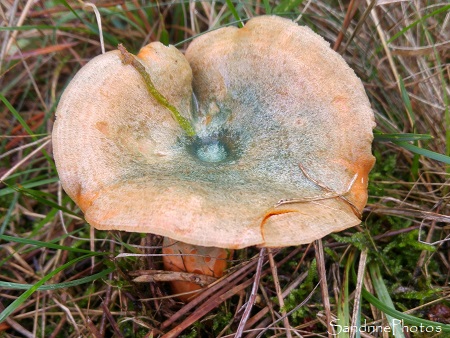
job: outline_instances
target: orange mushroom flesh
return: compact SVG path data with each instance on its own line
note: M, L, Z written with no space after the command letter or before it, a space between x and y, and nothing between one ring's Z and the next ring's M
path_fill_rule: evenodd
M163 260L165 270L169 271L184 272L218 278L222 277L229 261L233 254L233 250L211 247L206 247L184 243L165 237L162 251L164 255ZM185 302L192 300L196 296L197 292L202 289L201 283L182 281L172 281L171 286L174 293L177 294L179 299Z
M144 47L137 56L159 93L180 113L182 121L189 121L196 136L189 136L165 106L149 94L141 75L130 65L124 63L120 51L112 51L91 60L72 80L60 100L53 132L54 157L63 187L84 213L87 221L97 229L152 233L194 245L227 249L237 249L255 245L262 247L279 247L304 244L358 224L367 199L368 174L375 162L370 150L373 138L374 116L361 82L341 57L317 34L288 20L273 16L264 16L250 19L243 28L228 27L209 32L193 40L184 55L174 47L155 42ZM221 276L215 265L206 269L194 266L192 271L214 271L212 275ZM176 261L165 265L181 267ZM202 253L209 258L215 254Z

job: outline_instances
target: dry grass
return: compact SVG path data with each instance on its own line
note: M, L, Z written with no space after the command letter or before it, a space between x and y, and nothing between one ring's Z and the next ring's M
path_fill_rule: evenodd
M175 337L178 333L190 337L233 337L239 331L246 337L326 337L333 328L329 321L337 318L347 325L358 325L357 319L385 326L387 318L377 303L369 304L371 293L385 305L413 315L425 326L430 325L425 319L450 324L449 245L445 240L450 233L450 168L448 164L411 151L410 144L450 156L450 136L449 85L450 7L443 2L407 1L382 1L383 5L356 0L349 3L318 1L263 1L234 3L241 18L264 14L269 8L311 27L328 40L363 80L376 114L377 132L391 134L411 133L406 140L390 135L373 143L377 163L371 175L370 198L362 225L335 236L331 235L311 245L266 252L251 248L237 252L228 274L186 306L170 297L170 291L164 282L133 283L133 271L161 269L160 237L89 230L81 213L61 189L51 156L50 136L57 102L64 88L80 67L101 51L93 9L77 2L60 2L1 0L0 5L1 29L0 128L0 311L9 310L0 326L0 337ZM96 2L102 18L106 50L115 49L120 41L133 53L151 40L169 41L184 50L192 37L208 29L230 24L235 21L229 6L221 2L187 2L153 3L113 1ZM432 334L411 333L405 328L404 337L445 336L434 328Z

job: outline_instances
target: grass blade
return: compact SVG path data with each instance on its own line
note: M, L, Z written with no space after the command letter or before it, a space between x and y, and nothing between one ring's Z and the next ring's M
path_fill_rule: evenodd
M23 188L27 189L42 186L49 184L58 182L60 178L56 177L52 177L52 178L31 182L25 183L21 185L21 188L17 188L15 187L9 186L0 190L0 197L16 192L20 192L20 189ZM6 185L4 181L3 183Z
M265 11L267 15L272 14L272 11L269 0L263 0L263 4L264 4Z
M438 9L420 17L420 18L404 28L390 38L387 42L388 44L392 42L398 38L402 36L404 36L405 32L416 26L420 23L426 20L431 17L435 16L440 13L444 13L449 11L450 9L450 5L446 5L441 8Z
M441 154L425 149L419 147L414 145L407 142L394 142L396 143L402 147L412 152L429 158L438 161L448 164L450 164L450 157L443 154Z
M351 252L346 262L345 267L344 278L342 283L341 290L338 300L337 318L338 324L342 327L350 327L349 292L349 276L350 270L353 264L354 252ZM339 330L337 334L338 338L348 338L349 334L344 330Z
M407 314L401 312L387 305L371 294L367 290L363 289L362 292L364 298L370 303L383 312L400 321L397 325L400 325L401 322L419 327L432 327L436 333L443 332L450 333L450 325L443 324L436 322L423 319Z
M11 104L1 92L0 95L0 99L5 105L8 109L22 126L27 133L31 136L34 141L38 140L37 139L33 132L26 122L13 106Z
M426 134L404 133L397 134L397 133L388 134L380 133L375 133L374 136L374 141L377 142L406 142L413 141L426 140L430 140L434 138L430 135Z
M234 5L231 0L226 0L227 5L230 11L238 23L239 28L242 28L244 26L240 17Z
M32 286L20 296L15 300L0 313L0 323L4 321L8 317L21 305L35 292L49 280L60 272L73 265L79 262L89 258L93 255L89 254L74 259L70 261L65 264L58 267L42 278L42 279Z
M390 297L389 293L383 280L378 266L375 262L369 265L369 271L374 288L382 303L391 308L394 309L394 305ZM397 322L394 317L389 314L385 313L393 333L394 337L399 338L403 338L405 337L402 329Z
M277 14L288 13L299 7L302 4L303 0L283 0L274 8L273 12Z
M77 213L70 210L62 206L55 202L53 202L49 199L42 196L43 193L22 187L18 187L9 185L4 182L3 182L7 187L26 196L31 198L44 205L46 205L52 207L74 216L79 216Z
M44 247L52 249L62 250L80 253L84 253L93 256L99 256L106 255L106 253L100 252L95 252L88 250L75 248L52 243L50 242L45 242L33 240L26 238L14 237L6 235L0 235L0 240L3 240L7 242L12 242L30 245L36 246L41 248ZM58 238L55 240L59 240Z
M87 283L92 282L105 276L114 271L115 271L115 268L110 268L105 270L87 277L82 278L68 282L47 285L43 285L37 288L36 291L44 291L60 289L71 287ZM0 281L0 287L7 289L12 289L29 290L34 285L7 282Z

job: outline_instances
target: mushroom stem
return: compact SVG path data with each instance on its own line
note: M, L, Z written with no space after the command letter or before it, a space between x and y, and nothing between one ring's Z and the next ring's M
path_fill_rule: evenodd
M165 270L171 271L184 272L219 278L223 275L227 265L227 261L233 254L233 250L211 247L206 247L188 244L165 237L163 244L163 261ZM198 293L202 288L198 283L183 281L172 281L171 286L174 293L179 294L178 298L185 302L192 300Z
M136 56L128 52L125 47L119 43L118 48L121 53L122 57L122 62L127 65L131 65L140 74L146 85L146 87L151 96L157 100L157 101L171 112L173 117L187 134L188 136L192 137L196 135L196 133L190 122L185 118L181 114L176 107L169 103L169 102L156 88L153 83L149 74L146 70L144 65L140 62Z

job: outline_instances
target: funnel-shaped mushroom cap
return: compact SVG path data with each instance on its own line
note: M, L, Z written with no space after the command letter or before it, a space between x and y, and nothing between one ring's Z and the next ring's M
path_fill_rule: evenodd
M147 92L143 79L132 66L123 64L118 50L95 58L79 71L62 96L53 133L54 155L63 187L85 214L86 220L96 228L153 233L196 245L238 248L254 245L277 247L307 243L326 235L359 224L359 214L366 203L368 174L374 162L371 147L374 118L362 84L345 62L324 40L309 29L278 17L266 16L252 19L241 29L230 27L207 33L194 40L184 56L175 48L153 43L143 48L138 56L157 88L192 124L198 136L189 138L166 109Z

